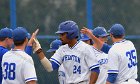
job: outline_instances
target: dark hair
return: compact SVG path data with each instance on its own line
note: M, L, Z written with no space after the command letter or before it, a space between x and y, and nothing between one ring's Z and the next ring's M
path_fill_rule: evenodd
M96 35L95 37L99 38L100 37Z
M74 37L77 39L80 37L78 36ZM68 32L65 33L68 34Z
M114 38L123 38L124 35L113 35Z
M7 38L5 37L1 38L0 37L0 41L3 41Z
M20 41L14 41L16 40L13 41L15 46L19 46L23 44L26 39L26 37L24 40Z

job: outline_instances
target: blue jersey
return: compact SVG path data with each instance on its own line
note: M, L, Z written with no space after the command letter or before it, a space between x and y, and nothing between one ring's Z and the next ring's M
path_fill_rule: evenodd
M8 51L8 49L2 46L0 46L0 63L1 65L3 55ZM2 67L0 67L0 84L1 84L2 80Z

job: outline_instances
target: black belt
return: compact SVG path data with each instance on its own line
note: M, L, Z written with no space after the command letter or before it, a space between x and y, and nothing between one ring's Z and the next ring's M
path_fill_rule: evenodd
M129 79L128 79L126 80L124 81L127 82L128 82ZM138 79L133 79L136 80Z
M78 83L78 84L84 82L86 81L81 81L79 82Z
M128 79L126 80L124 81L127 82L128 82L129 79Z
M77 83L76 84L78 84L86 81L81 81ZM69 83L71 84L75 84L75 83Z

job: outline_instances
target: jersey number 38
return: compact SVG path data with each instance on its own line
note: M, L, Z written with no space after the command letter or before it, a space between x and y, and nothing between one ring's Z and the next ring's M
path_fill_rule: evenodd
M17 64L13 63L4 62L3 66L4 68L4 72L3 76L6 81L6 79L13 80L15 79L15 73L16 65Z

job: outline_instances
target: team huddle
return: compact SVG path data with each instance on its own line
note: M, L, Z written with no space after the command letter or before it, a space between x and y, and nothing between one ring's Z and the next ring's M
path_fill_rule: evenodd
M112 25L109 31L108 30L109 34L107 33L105 28L103 27L97 27L92 30L89 29L84 27L80 30L81 34L80 35L80 40L79 37L79 29L77 23L73 21L69 20L63 22L59 24L58 31L55 33L59 35L59 40L57 39L53 41L50 45L50 49L46 52L52 52L53 56L49 59L47 57L44 53L39 42L36 37L38 30L37 30L30 36L26 29L22 27L17 27L16 29L12 30L8 28L4 28L0 30L0 59L1 64L0 71L0 82L3 84L37 84L37 78L33 60L31 56L32 50L33 48L33 53L37 54L39 59L41 63L48 72L58 69L58 75L59 83L62 84L140 84L138 83L140 82L136 81L138 75L137 74L137 53L134 44L129 40L124 39L125 35L125 31L124 27L120 24L116 24ZM107 44L108 39L109 35L113 43L112 45ZM12 48L9 51L8 48Z

